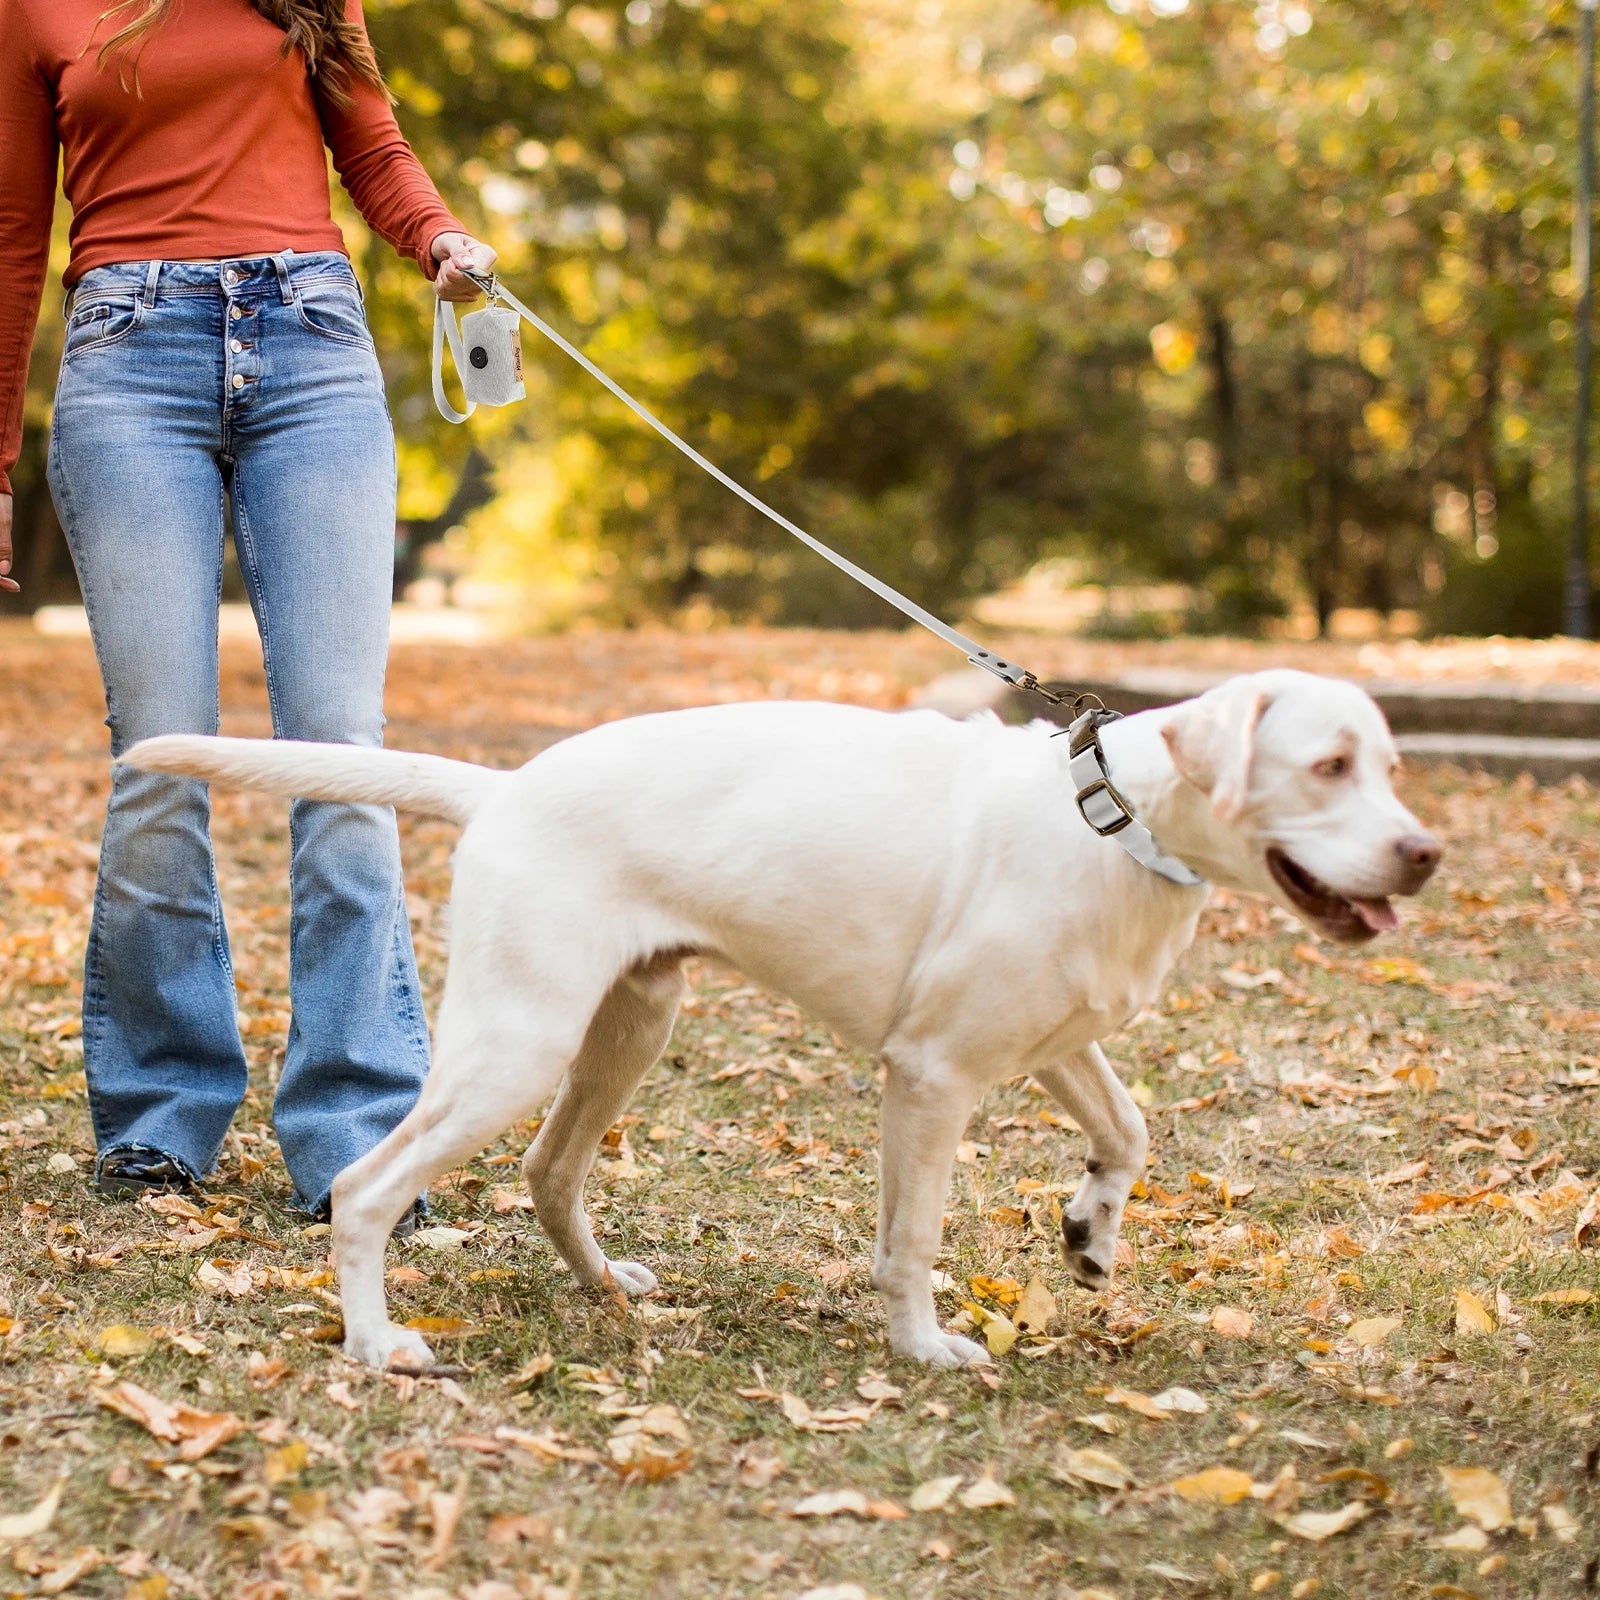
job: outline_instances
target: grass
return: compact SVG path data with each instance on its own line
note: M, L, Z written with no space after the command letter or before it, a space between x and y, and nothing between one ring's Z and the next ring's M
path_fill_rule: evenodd
M1600 1282L1573 1229L1600 1173L1600 802L1584 784L1541 789L1440 771L1412 775L1406 795L1448 842L1447 865L1397 935L1353 956L1321 946L1267 907L1219 896L1159 1008L1109 1044L1150 1115L1153 1159L1113 1289L1096 1297L1071 1287L1058 1259L1052 1209L1081 1168L1081 1140L1025 1082L1001 1086L979 1108L947 1208L945 1315L1002 1310L1037 1276L1059 1307L1047 1339L1019 1341L990 1371L930 1375L891 1358L866 1274L874 1216L878 1072L780 1000L705 966L669 1051L603 1153L589 1192L607 1252L654 1265L663 1291L646 1303L575 1290L518 1200L522 1129L439 1186L434 1221L455 1232L391 1251L397 1315L434 1320L448 1375L426 1381L356 1371L324 1341L335 1315L323 1232L292 1212L266 1117L284 1022L286 828L272 802L218 795L217 828L254 1088L197 1215L101 1200L85 1188L91 1150L74 1016L104 763L93 740L93 667L71 641L51 642L40 717L14 688L0 708L16 756L0 780L0 1327L0 1517L66 1484L49 1528L0 1548L0 1593L235 1596L693 1597L908 1596L1558 1595L1592 1590L1600 1551L1593 1518L1600 1428ZM511 652L395 668L394 699L414 714L392 739L447 749L460 705L458 745L509 759L520 737L484 713L531 690ZM439 986L450 829L406 825L417 939L430 994ZM197 1461L102 1403L124 1382L244 1428ZM1487 1467L1509 1490L1512 1524L1473 1539L1439 1469ZM1166 1486L1218 1464L1243 1472L1264 1494L1224 1506L1185 1500ZM1283 1523L1358 1500L1370 1511L1349 1530L1314 1544ZM1118 1399L1179 1385L1208 1409L1149 1421ZM781 1396L863 1415L851 1432L801 1432ZM885 1515L789 1516L808 1495L847 1488ZM1084 1448L1109 1453L1137 1482L1121 1491L1070 1476ZM631 1421L660 1429L631 1477L613 1462L613 1434ZM226 680L234 726L259 731L247 657ZM908 1512L917 1485L958 1474L963 1482L943 1510ZM1004 1484L1012 1503L969 1509L958 1497L980 1479ZM1400 1320L1375 1349L1357 1343L1379 1317Z

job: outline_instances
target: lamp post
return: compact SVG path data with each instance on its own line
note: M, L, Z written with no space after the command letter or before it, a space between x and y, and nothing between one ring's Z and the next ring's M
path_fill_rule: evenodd
M1596 7L1600 0L1578 0L1581 16L1581 61L1579 182L1574 222L1573 265L1580 287L1576 334L1577 388L1573 457L1574 506L1564 594L1563 630L1568 636L1587 638L1590 632L1590 598L1591 586L1588 515L1588 451L1590 426L1593 293L1592 229L1593 225Z

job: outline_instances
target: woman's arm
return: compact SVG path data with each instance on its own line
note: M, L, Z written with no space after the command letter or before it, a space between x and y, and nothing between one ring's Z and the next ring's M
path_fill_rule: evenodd
M322 93L317 98L324 133L343 185L366 223L401 254L412 256L446 299L472 299L480 292L463 276L465 270L488 271L496 257L493 250L472 238L446 206L402 134L386 97L376 87L352 77L348 83L350 102L342 108ZM346 19L365 28L360 0L347 0Z
M9 472L19 456L28 365L47 268L58 159L53 92L45 76L37 44L21 0L0 0L0 261L6 265L7 287L0 299L0 588L16 591L19 585L9 576L12 560L12 499Z

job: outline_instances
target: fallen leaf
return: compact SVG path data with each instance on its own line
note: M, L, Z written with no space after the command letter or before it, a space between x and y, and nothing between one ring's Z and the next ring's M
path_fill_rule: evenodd
M911 1510L919 1513L939 1510L946 1506L962 1482L961 1475L951 1475L928 1480L918 1485L910 1495L908 1503Z
M59 1507L67 1480L67 1476L61 1476L32 1508L27 1511L0 1516L0 1540L20 1540L32 1538L47 1531Z
M218 1294L237 1299L247 1298L255 1293L255 1284L248 1264L242 1261L231 1261L220 1257L201 1262L196 1274L197 1280Z
M425 1317L410 1318L404 1325L408 1328L437 1338L466 1337L474 1335L480 1330L464 1319L453 1317Z
M1593 1291L1579 1287L1573 1287L1544 1292L1532 1297L1532 1302L1564 1306L1591 1303L1596 1297Z
M1172 1413L1183 1413L1193 1415L1203 1415L1209 1412L1210 1404L1204 1397L1190 1389L1175 1385L1151 1397L1154 1404Z
M740 1458L740 1481L743 1486L752 1489L765 1489L785 1471L785 1465L781 1458L774 1454L759 1454L747 1452Z
M1558 1542L1563 1543L1571 1543L1575 1541L1581 1528L1580 1524L1562 1502L1553 1502L1541 1507L1541 1516Z
M485 1536L491 1544L504 1547L547 1543L551 1539L552 1525L547 1518L532 1513L518 1512L497 1514L489 1519L485 1529Z
M1385 1342L1402 1324L1402 1319L1398 1317L1381 1316L1361 1319L1351 1324L1348 1330L1349 1337L1361 1348L1372 1349L1380 1348Z
M1426 1157L1399 1166L1373 1180L1374 1186L1390 1187L1402 1185L1417 1181L1428 1174L1431 1169L1431 1162Z
M969 1510L1003 1507L1015 1505L1016 1497L1013 1490L994 1478L991 1467L986 1467L982 1476L958 1495L958 1504Z
M779 1397L779 1403L785 1417L797 1431L820 1433L840 1433L859 1430L873 1417L873 1410L867 1406L861 1406L814 1411L802 1397L784 1391Z
M49 1595L60 1594L72 1588L78 1581L103 1564L105 1559L98 1550L91 1548L81 1548L61 1562L49 1573L40 1577L37 1585L39 1593Z
M1454 1321L1457 1334L1464 1336L1492 1334L1497 1326L1485 1303L1469 1290L1459 1288L1455 1294Z
M1479 1467L1440 1467L1440 1473L1453 1504L1460 1515L1476 1523L1487 1532L1493 1532L1509 1525L1513 1519L1509 1494L1502 1480L1492 1471Z
M1481 1527L1474 1524L1464 1524L1451 1532L1431 1542L1432 1548L1465 1553L1476 1553L1485 1550L1489 1543L1488 1536Z
M1173 1409L1140 1392L1114 1387L1105 1394L1106 1403L1116 1405L1152 1420L1162 1421L1171 1420Z
M114 1324L102 1330L96 1340L96 1346L104 1356L115 1359L122 1359L142 1356L154 1350L156 1342L150 1333L136 1327L124 1324Z
M1286 1531L1297 1537L1319 1543L1347 1530L1366 1518L1372 1508L1364 1501L1358 1499L1349 1502L1337 1511L1327 1512L1300 1512L1283 1520L1281 1524Z
M295 1439L269 1452L262 1464L263 1481L270 1487L275 1487L299 1475L309 1463L309 1450L304 1440Z
M1597 1190L1584 1207L1575 1221L1573 1239L1576 1248L1582 1248L1591 1243L1600 1241L1600 1190Z
M473 1237L472 1231L441 1225L436 1225L416 1230L411 1236L411 1243L426 1248L447 1253L459 1251L464 1243Z
M244 1430L244 1423L232 1413L206 1413L180 1402L171 1404L134 1384L124 1381L113 1388L93 1390L97 1403L134 1420L157 1438L178 1444L178 1456L185 1461L198 1461Z
M1225 1337L1241 1339L1249 1338L1253 1331L1254 1323L1250 1313L1240 1308L1228 1307L1218 1307L1212 1314L1210 1325L1213 1331Z
M1113 1456L1091 1447L1069 1450L1058 1461L1054 1469L1057 1476L1115 1489L1126 1489L1136 1485L1137 1479L1127 1467Z
M1045 1335L1057 1314L1057 1306L1054 1298L1039 1276L1034 1276L1024 1290L1012 1320L1020 1334Z
M868 1516L868 1499L860 1490L844 1489L816 1493L801 1500L790 1508L786 1515L796 1518L822 1518L840 1515L852 1515L864 1518Z
M428 1553L421 1564L425 1570L436 1571L443 1567L448 1559L466 1500L467 1473L463 1472L458 1476L452 1491L435 1490L428 1495L428 1505L433 1527L432 1537Z
M1231 1505L1250 1497L1255 1484L1249 1473L1217 1464L1198 1473L1174 1480L1169 1487L1178 1497L1192 1503L1223 1505Z
M864 1400L875 1403L886 1403L898 1401L904 1396L901 1388L878 1376L866 1376L857 1382L856 1389L858 1396Z

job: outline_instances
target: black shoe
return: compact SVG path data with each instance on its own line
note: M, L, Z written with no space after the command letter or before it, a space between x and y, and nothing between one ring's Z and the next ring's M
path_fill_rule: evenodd
M97 1163L96 1184L100 1194L110 1197L137 1197L147 1194L190 1192L196 1187L193 1175L180 1161L158 1150L146 1147L127 1147L106 1152Z

